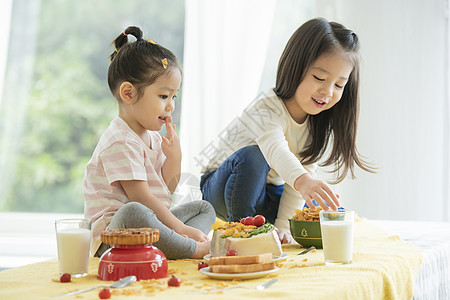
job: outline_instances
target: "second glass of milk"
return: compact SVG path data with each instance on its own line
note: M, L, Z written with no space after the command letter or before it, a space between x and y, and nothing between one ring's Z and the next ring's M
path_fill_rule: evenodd
M328 211L321 210L319 213L321 229L323 250L326 265L345 264L351 263L353 252L353 235L354 211L350 210Z

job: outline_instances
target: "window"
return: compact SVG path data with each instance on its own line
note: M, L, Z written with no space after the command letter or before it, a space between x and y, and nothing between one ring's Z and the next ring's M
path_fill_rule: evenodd
M101 134L117 113L117 105L108 88L106 77L109 62L108 57L114 49L110 44L115 37L128 26L135 25L143 29L145 38L150 38L172 50L183 64L184 26L184 0L171 1L170 5L164 0L151 1L141 0L136 1L78 0L63 1L53 0L11 0L11 22L4 80L0 103L0 211L83 213L82 180L86 163L90 158ZM180 101L178 101L174 116L174 122L179 125Z

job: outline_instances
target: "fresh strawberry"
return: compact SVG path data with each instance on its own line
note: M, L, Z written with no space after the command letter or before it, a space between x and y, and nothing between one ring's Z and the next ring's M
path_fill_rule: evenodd
M111 289L108 288L104 288L101 290L100 291L98 295L100 299L107 299L111 298L112 292L111 293Z
M64 283L72 281L71 280L71 275L68 273L63 273L60 277L60 282Z
M198 270L202 269L203 268L209 267L209 266L206 262L202 262L198 264Z
M173 287L179 287L181 283L181 279L176 277L173 274L172 276L168 281L168 286Z

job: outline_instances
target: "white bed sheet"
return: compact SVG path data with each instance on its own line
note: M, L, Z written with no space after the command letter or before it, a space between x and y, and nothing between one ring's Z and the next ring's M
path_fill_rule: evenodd
M403 240L410 243L423 251L423 261L416 279L414 289L414 300L450 300L450 222L426 222L404 221L371 220L372 223L389 233L398 235Z

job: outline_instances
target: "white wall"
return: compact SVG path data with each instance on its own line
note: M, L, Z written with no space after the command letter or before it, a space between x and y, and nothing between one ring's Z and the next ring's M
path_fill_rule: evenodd
M316 2L316 15L340 22L357 33L361 39L362 69L361 109L359 123L358 143L360 152L379 167L377 174L369 174L358 170L356 180L346 180L335 188L343 197L344 205L355 209L359 215L374 219L448 221L450 213L449 208L449 131L448 62L449 55L448 42L448 12L445 0L385 0L375 1L347 0L333 1L321 0Z

